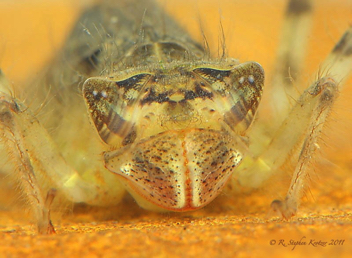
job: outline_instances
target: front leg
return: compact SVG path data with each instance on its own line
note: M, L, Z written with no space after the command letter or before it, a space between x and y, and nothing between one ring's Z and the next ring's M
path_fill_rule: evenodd
M288 192L284 201L276 200L272 202L271 207L273 211L277 213L283 218L288 219L295 215L297 211L302 193L306 184L307 177L309 176L309 166L312 159L317 148L319 148L317 142L322 131L326 119L330 112L333 103L337 96L337 83L332 79L327 77L319 80L307 90L305 92L301 97L297 104L298 105L307 105L306 101L311 101L311 96L317 96L318 100L317 104L312 114L309 126L305 135L302 148L299 154L298 160L291 182ZM295 122L299 124L299 121Z
M117 204L123 195L124 190L116 177L104 169L102 164L98 167L94 167L89 171L85 171L83 176L70 167L63 158L49 135L29 109L23 103L11 96L5 93L0 91L0 137L1 143L8 153L7 157L13 163L15 170L9 172L17 178L21 185L22 190L28 200L37 222L38 232L42 234L50 234L55 232L50 220L50 206L55 196L54 188L61 192L69 201L76 202L83 202L88 204L101 206ZM4 90L4 80L2 75L0 88Z
M279 215L287 219L296 214L302 192L305 186L307 178L309 174L308 168L315 151L318 147L317 142L321 134L325 121L328 116L338 92L337 85L346 79L351 71L352 63L351 53L352 39L352 30L350 27L337 44L331 53L324 62L322 66L323 71L328 70L331 77L327 76L319 79L310 86L300 97L269 143L264 145L260 148L261 152L254 156L253 161L244 164L238 174L239 182L243 185L255 187L259 187L262 183L270 178L292 155L292 150L298 150L297 161L296 166L288 193L284 201L275 200L271 206L272 210L279 213ZM253 129L252 134L258 138ZM257 146L255 141L252 146Z
M352 39L352 28L349 28L334 48L323 64L322 69L328 69L330 74L334 76L334 80L330 78L323 78L319 80L309 89L302 95L296 106L299 105L305 105L309 102L309 98L305 101L305 95L309 94L314 95L318 93L319 97L318 102L311 116L310 122L303 144L293 176L288 192L284 201L276 200L272 202L271 207L274 212L278 212L283 218L288 219L296 214L300 198L308 176L308 166L313 155L318 146L317 141L321 133L323 126L332 106L333 102L337 95L337 84L340 83L346 79L351 71L352 61L351 53Z
M21 129L15 116L23 111L21 109L21 105L9 96L4 93L0 95L0 130L3 143L12 159L12 161L15 165L22 188L26 195L34 213L37 223L39 233L44 234L50 234L55 233L55 231L50 220L49 211L49 207L53 198L51 193L48 195L48 199L46 202L43 197L36 177L33 169L32 162L25 144L25 135L21 134Z

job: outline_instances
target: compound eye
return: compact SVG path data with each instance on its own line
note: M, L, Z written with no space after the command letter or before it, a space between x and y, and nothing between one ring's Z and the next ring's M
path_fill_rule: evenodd
M89 115L101 139L106 143L113 146L131 144L136 137L136 133L134 129L135 122L132 118L132 114L134 110L134 104L139 97L139 93L145 82L150 76L142 73L123 80L117 81L108 78L96 77L90 78L86 80L83 86L83 94Z
M212 92L216 93L219 107L224 117L224 121L236 132L240 134L244 133L252 123L262 95L264 83L264 71L260 64L253 62L249 62L237 65L232 69L228 70L224 70L208 68L198 68L193 71L205 81Z

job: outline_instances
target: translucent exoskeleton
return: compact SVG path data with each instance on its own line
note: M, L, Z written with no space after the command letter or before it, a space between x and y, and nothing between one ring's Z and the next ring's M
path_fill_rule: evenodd
M308 0L291 0L288 4L281 46L278 52L277 72L273 82L265 82L264 69L256 62L241 62L223 55L217 58L210 56L207 46L196 42L152 1L109 0L95 6L84 12L62 50L49 67L35 92L35 98L25 103L7 92L5 78L1 73L0 120L1 139L36 216L39 233L53 233L54 229L50 221L50 205L57 191L71 201L103 206L116 205L122 198L126 189L143 208L159 211L187 211L201 208L215 199L227 184L258 187L272 176L291 155L295 162L295 168L286 199L273 201L270 208L286 219L295 216L309 170L308 166L317 146L317 142L327 116L337 95L337 84L341 85L350 72L351 63L352 31L348 29L321 67L323 72L326 67L330 74L321 76L298 97L294 105L289 100L295 93L292 84L287 78L288 69L295 70L303 57L291 49L300 49L307 36L313 4ZM261 100L264 84L272 84L271 110L274 122L255 117ZM36 117L32 110L40 106L42 116Z

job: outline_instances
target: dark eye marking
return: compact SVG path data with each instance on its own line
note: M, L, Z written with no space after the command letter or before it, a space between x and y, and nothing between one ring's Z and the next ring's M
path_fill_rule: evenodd
M116 84L118 87L123 88L126 90L133 88L134 89L139 90L142 86L143 85L141 82L145 83L144 82L147 76L149 77L151 75L147 74L139 74L126 79L121 81L117 81Z
M231 70L220 70L209 68L198 68L194 70L194 71L206 78L214 80L222 80L222 79L227 77L230 76L231 72Z

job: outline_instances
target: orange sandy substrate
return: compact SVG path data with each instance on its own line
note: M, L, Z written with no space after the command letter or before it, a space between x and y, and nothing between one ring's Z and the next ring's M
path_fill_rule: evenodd
M108 209L91 208L81 205L74 208L72 212L52 216L58 234L47 236L37 236L26 210L17 207L9 208L9 189L2 187L0 198L1 207L0 214L0 257L199 257L253 257L257 256L286 257L307 256L322 257L349 257L352 252L352 182L351 174L352 163L351 107L351 86L348 86L337 104L323 139L322 152L324 159L315 168L310 190L304 198L298 216L289 221L265 218L270 202L278 196L275 191L277 185L273 182L264 190L233 196L222 195L206 208L196 212L177 214L173 213L159 214L141 210L128 195L122 204ZM1 66L14 84L22 84L25 78L33 76L52 54L50 50L58 48L57 37L63 38L69 25L77 14L66 1L59 2L53 1L53 7L38 1L39 7L18 0L20 4L1 4L0 12L1 34L6 36L1 49ZM348 1L340 1L347 6L318 6L319 11L313 26L315 31L312 35L317 35L316 31L320 31L320 36L312 38L307 55L312 56L307 61L307 76L313 72L351 21L352 7ZM265 32L252 24L247 27L253 31L240 30L241 24L235 23L235 30L229 40L236 43L234 48L229 50L231 55L244 52L240 58L257 60L265 66L271 66L274 58L263 52L275 53L279 26ZM244 23L252 20L251 15L258 14L262 20L273 19L272 23L276 23L284 1L257 1L264 6L251 5L242 0L242 5L248 5L248 13L237 13L233 10L233 15L241 15ZM42 25L43 15L52 22L53 30L61 31L61 35L47 33L48 27L43 26L41 35L44 41L53 41L51 47L42 47L40 53L31 48L37 43L31 42ZM202 19L214 27L209 31L218 31L218 18L219 8L211 6L211 1L205 1L201 14L210 13ZM235 38L249 35L248 42L258 41L256 48L242 50ZM221 11L225 22L231 20L230 7L225 7L231 1L219 1L224 3ZM193 14L186 10L174 14L185 24L185 17ZM165 5L170 11L180 9L187 1L181 0L175 8ZM280 193L289 187L287 179L284 186L279 186ZM326 23L329 15L334 16L333 23ZM192 18L193 23L197 24L197 18ZM212 18L213 8L217 16ZM32 23L33 34L28 27ZM272 39L265 41L269 34Z
M74 210L74 215L66 215L56 226L57 234L49 236L36 236L32 226L28 226L28 222L23 222L23 214L20 210L8 212L2 211L0 223L0 256L45 257L113 257L180 257L185 255L189 257L211 257L258 256L262 254L269 254L273 257L323 254L332 257L348 257L352 250L352 237L350 233L352 229L351 202L350 194L343 193L336 193L340 197L338 207L335 200L325 204L304 206L300 211L299 217L288 222L277 220L265 220L264 214L267 207L262 205L259 200L252 197L241 197L241 201L237 204L227 205L222 202L201 211L185 214L158 214L146 212L127 201L121 206L107 210L98 210L86 207L79 207ZM300 242L296 247L289 241ZM342 204L342 198L346 203ZM317 244L321 240L321 245Z

